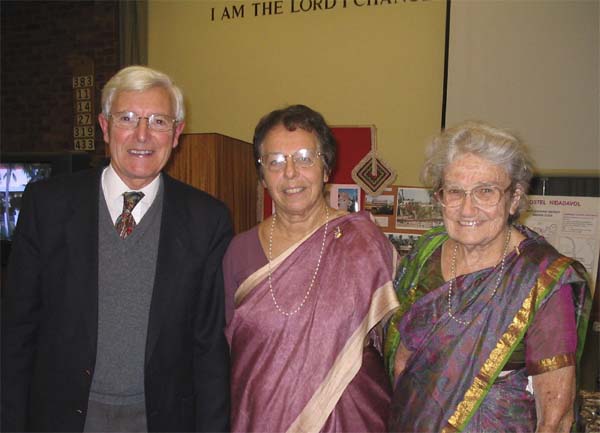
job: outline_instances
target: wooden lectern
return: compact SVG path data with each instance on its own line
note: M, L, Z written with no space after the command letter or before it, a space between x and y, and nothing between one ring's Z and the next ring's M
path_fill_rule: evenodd
M179 140L179 145L175 148L170 161L165 170L169 175L204 191L223 201L230 210L236 234L249 229L257 224L257 178L253 155L252 144L217 133L193 133L191 134L182 134Z

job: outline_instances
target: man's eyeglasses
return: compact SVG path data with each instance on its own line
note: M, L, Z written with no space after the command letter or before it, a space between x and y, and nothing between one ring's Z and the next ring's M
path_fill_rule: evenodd
M115 126L125 129L135 129L138 127L140 119L146 119L148 128L160 132L164 132L172 130L175 123L176 123L176 119L168 115L160 114L152 114L149 116L140 116L133 112L118 112L108 114L112 119Z
M483 185L469 190L465 190L460 188L450 187L444 187L435 192L435 196L444 207L453 208L461 206L465 199L466 195L470 195L472 200L475 204L480 206L489 207L497 205L507 191L511 189L512 185L503 190L501 188L494 185Z
M323 155L321 153L310 149L301 149L291 154L278 153L269 153L262 155L258 162L269 170L274 172L281 171L285 168L288 158L291 158L296 168L307 168L313 166L318 158Z

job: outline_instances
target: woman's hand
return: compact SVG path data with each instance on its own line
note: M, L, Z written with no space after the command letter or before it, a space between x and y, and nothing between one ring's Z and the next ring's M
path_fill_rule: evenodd
M533 383L534 395L536 403L537 423L536 433L569 433L574 420L573 406L575 397L575 379L576 371L574 366L569 366L548 372L533 376Z

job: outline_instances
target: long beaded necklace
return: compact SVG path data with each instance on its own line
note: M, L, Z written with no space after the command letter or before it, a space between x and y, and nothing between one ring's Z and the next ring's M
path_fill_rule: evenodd
M458 243L455 242L451 259L451 271L452 277L448 285L448 294L447 301L448 313L451 319L464 326L468 326L470 322L466 322L456 317L452 312L452 296L453 287L456 282L456 259L458 247ZM500 284L505 265L505 261L508 251L511 235L511 227L509 226L505 242L500 268L494 289L490 297L491 300L495 295Z
M274 212L272 219L269 236L269 241L268 274L269 289L272 300L277 310L283 315L287 317L293 316L295 314L303 307L309 296L314 284L317 275L324 250L328 230L329 214L329 207L326 205L326 218L324 232L319 256L315 270L312 276L310 284L301 302L294 310L290 312L283 310L277 301L273 290L272 283L271 260L272 262L272 243L273 235L277 214Z

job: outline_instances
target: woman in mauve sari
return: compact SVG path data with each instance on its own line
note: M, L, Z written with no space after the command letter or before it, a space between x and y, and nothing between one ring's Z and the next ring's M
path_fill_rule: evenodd
M232 432L382 432L386 430L391 394L382 356L382 323L398 305L392 282L395 268L395 250L366 212L350 213L329 207L322 193L335 161L335 138L321 115L306 106L297 105L274 111L262 118L255 130L254 149L259 177L273 199L276 212L258 226L234 238L223 260L228 321L226 332L231 348L232 376Z
M579 263L558 253L545 239L526 227L514 223L525 203L532 170L524 148L518 139L506 132L481 123L468 122L445 131L431 142L422 174L423 182L432 187L441 206L444 224L422 236L411 254L402 261L395 281L400 307L391 319L385 344L386 361L395 385L389 428L394 432L569 432L573 421L577 363L581 354L591 302L584 269Z

